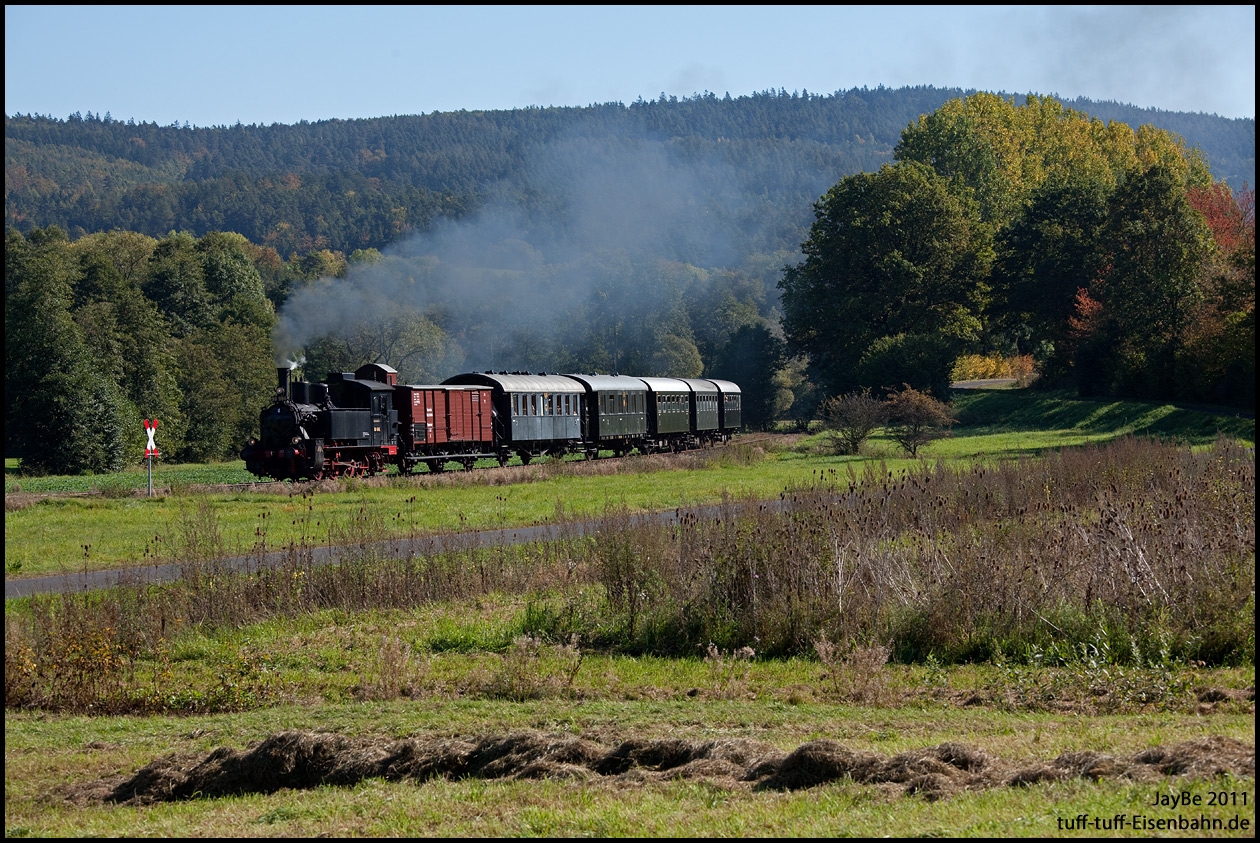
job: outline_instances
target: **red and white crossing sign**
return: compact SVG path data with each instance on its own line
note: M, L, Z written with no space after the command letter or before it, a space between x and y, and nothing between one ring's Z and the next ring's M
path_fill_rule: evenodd
M155 435L159 423L157 419L150 420L144 418L144 426L147 436L147 444L145 452L146 458L151 458L159 455L158 449L155 443Z

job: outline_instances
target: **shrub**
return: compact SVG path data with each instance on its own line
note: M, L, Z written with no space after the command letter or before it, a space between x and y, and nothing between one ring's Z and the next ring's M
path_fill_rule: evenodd
M958 357L951 374L952 381L977 380L1000 378L1014 378L1021 381L1029 379L1034 373L1035 367L1033 355L1020 355L1008 357L1000 355L980 355L972 354Z
M949 406L927 394L914 389L907 384L902 390L892 394L888 401L888 418L891 424L889 431L892 439L913 457L917 457L917 452L920 447L934 440L948 436L947 428L955 422Z
M835 454L857 454L861 446L875 430L884 424L887 418L887 406L872 396L869 389L829 398L822 406L821 413L825 436Z

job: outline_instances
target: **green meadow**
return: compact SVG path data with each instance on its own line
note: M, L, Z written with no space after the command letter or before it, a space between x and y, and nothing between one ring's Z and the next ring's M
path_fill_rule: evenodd
M240 466L157 466L152 499L144 470L95 478L28 478L6 465L6 574L8 578L172 560L185 566L181 581L6 601L5 836L602 836L910 836L1011 837L1254 836L1254 419L1166 405L1088 401L1027 390L958 392L953 436L928 444L913 461L878 434L855 456L826 455L819 434L745 434L728 447L672 457L542 463L427 476L243 488ZM459 548L434 558L388 559L370 547L371 539L592 519L607 519L600 535L498 549ZM671 527L636 524L630 514L707 503L720 504L720 517ZM264 548L290 549L278 569L235 575L214 558ZM313 567L311 547L340 546L339 565ZM784 513L757 504L785 500Z
M711 503L727 498L772 498L827 471L844 471L875 461L894 473L931 461L971 463L1026 458L1057 449L1104 443L1128 436L1154 436L1201 448L1220 435L1254 445L1255 420L1143 402L1096 402L1025 390L957 391L954 403L959 420L950 437L925 446L918 460L909 460L887 438L875 435L860 456L823 455L819 437L750 434L736 438L734 447L671 457L633 457L622 460L545 462L529 466L489 467L437 475L391 476L317 484L269 484L217 492L213 486L254 481L239 462L212 466L158 465L154 470L155 497L148 497L146 469L92 477L23 477L14 460L6 461L5 577L26 577L148 564L174 558L199 510L212 508L224 552L234 555L301 542L324 544L335 541L338 529L366 509L381 518L384 534L401 536L543 524L560 514L574 518L596 517L613 506L648 512Z

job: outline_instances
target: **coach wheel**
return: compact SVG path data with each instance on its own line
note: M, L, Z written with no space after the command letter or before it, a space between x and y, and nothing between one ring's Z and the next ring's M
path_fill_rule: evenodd
M445 463L439 460L436 460L428 462L429 471L432 473L442 473L445 469Z
M497 457L498 463L500 467L506 467L509 463L510 459L510 455L505 453L500 453Z
M471 471L473 468L476 459L464 458L459 461L465 471Z
M523 465L529 465L533 458L533 454L528 451L520 451L519 456Z

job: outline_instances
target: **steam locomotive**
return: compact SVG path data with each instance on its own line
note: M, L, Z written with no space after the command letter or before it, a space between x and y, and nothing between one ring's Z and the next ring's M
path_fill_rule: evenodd
M692 449L725 442L741 427L741 392L737 385L726 380L507 372L462 373L436 385L399 385L396 369L383 364L368 364L351 373L331 373L321 382L291 381L289 368L279 368L275 400L260 413L260 436L249 441L240 454L248 470L258 477L291 480L375 475L396 466L400 474L413 473L423 466L430 472L443 472L451 462L470 470L478 460L493 459L504 467L514 455L527 465L534 457L579 454L590 460L607 451L619 457L635 451L645 454Z

